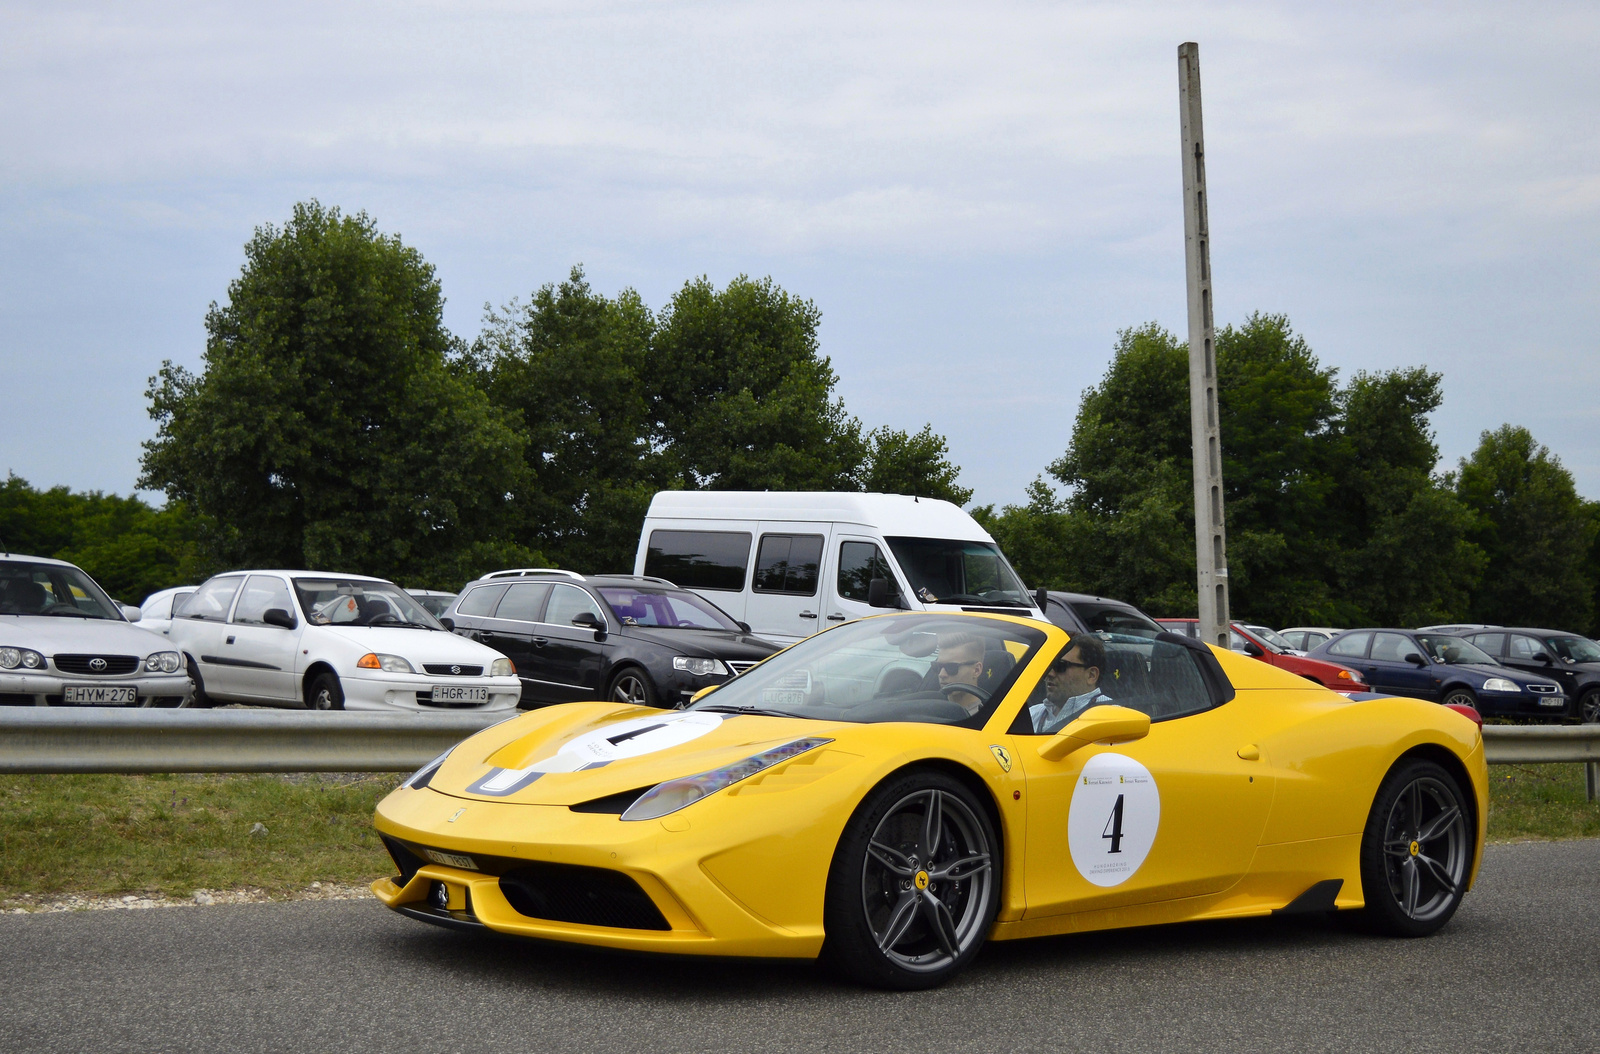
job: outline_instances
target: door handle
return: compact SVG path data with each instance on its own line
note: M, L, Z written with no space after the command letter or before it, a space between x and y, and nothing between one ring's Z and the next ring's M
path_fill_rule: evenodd
M842 613L832 613L827 616L828 621L844 621L847 617Z
M1253 761L1259 760L1260 756L1260 752L1258 746L1254 744L1247 744L1237 749L1237 754L1242 760Z
M809 619L815 619L819 616L815 612L805 611L798 612L799 617Z
M531 639L535 647L544 647L548 642L548 638L540 637L535 637Z
M231 645L235 643L235 636L231 635L226 638L226 644Z

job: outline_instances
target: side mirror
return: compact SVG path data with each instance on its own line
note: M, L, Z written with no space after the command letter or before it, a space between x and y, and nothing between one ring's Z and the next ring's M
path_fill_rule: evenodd
M607 632L604 624L593 612L584 611L573 617L571 621L572 625L593 630L597 641L604 638Z
M1039 587L1034 592L1033 597L1036 607L1043 613L1047 612L1048 598L1048 589L1045 587Z
M119 608L125 619L130 622L137 622L141 620L142 616L141 608L130 605L118 603Z
M289 611L279 608L265 610L262 616L262 620L265 624L291 630L297 627L297 620Z
M867 602L870 607L877 608L888 607L888 582L886 578L876 577L869 581Z
M1151 721L1148 714L1121 706L1103 704L1091 707L1039 747L1038 754L1047 760L1058 761L1083 747L1096 742L1115 744L1141 739L1148 735Z
M750 624L743 621L737 621L736 624L739 628L741 632L748 634L752 632Z
M1539 651L1532 656L1532 660L1547 665L1553 664L1553 660L1549 654L1543 651Z
M1249 657L1258 658L1265 654L1262 648L1253 642L1246 640L1243 646L1243 653Z
M1404 656L1404 660L1418 667L1424 667L1428 664L1426 658L1420 654L1412 651Z
M443 627L448 631L454 632L455 628L455 624L454 620L446 616L441 616L438 620Z

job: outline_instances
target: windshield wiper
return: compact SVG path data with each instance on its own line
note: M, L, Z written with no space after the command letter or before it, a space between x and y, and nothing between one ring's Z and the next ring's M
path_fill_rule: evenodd
M82 611L51 611L44 614L54 617L78 617L88 619L106 619L107 616L98 615Z
M702 712L757 715L762 716L775 716L793 718L800 716L790 712L752 707L740 707L728 705L711 705L695 708Z

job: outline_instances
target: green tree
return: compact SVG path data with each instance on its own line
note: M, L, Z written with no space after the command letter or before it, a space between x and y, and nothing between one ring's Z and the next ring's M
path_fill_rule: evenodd
M821 314L812 302L787 294L768 278L756 281L740 275L719 292L705 277L686 283L661 314L646 372L657 445L674 485L686 489L745 490L849 490L869 456L859 421L846 415L841 401L832 394L837 379L829 359L819 353L817 330Z
M468 358L472 372L494 403L516 415L524 438L528 482L516 501L520 537L557 565L594 571L631 570L645 511L665 474L664 458L651 447L650 395L644 383L655 318L634 291L625 290L612 300L594 292L580 267L574 267L565 283L541 287L526 305L514 303L490 315Z
M962 507L970 500L973 490L957 485L960 468L949 461L946 437L934 433L930 424L914 435L882 426L865 434L869 450L859 483L860 489L867 492L908 494L945 500Z
M1587 632L1594 624L1591 554L1598 526L1591 506L1579 497L1570 474L1548 448L1536 442L1528 429L1507 424L1492 432L1485 431L1474 454L1461 461L1456 480L1457 494L1473 515L1471 538L1484 551L1489 569L1472 593L1471 610L1474 620L1507 625L1529 625Z
M456 344L441 322L443 298L433 268L395 235L383 235L363 212L347 217L314 201L298 205L284 227L259 227L245 248L246 262L224 305L212 305L206 316L207 344L200 376L167 361L147 391L159 433L146 444L140 487L159 489L203 514L215 528L204 537L211 556L224 565L310 567L376 574L416 585L456 585L483 567L531 558L508 538L510 500L522 485L522 437L478 389L446 364Z
M11 474L0 488L0 541L8 552L64 559L79 565L116 598L136 605L153 591L198 580L212 570L201 560L198 525L186 507L176 502L157 510L136 496L124 498L99 492L76 493L63 486L39 491L23 479Z

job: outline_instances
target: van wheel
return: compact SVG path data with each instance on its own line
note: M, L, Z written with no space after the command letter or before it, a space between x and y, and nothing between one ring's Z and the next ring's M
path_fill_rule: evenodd
M656 691L648 676L641 670L635 667L629 667L616 674L612 679L607 691L607 700L636 706L660 707Z

